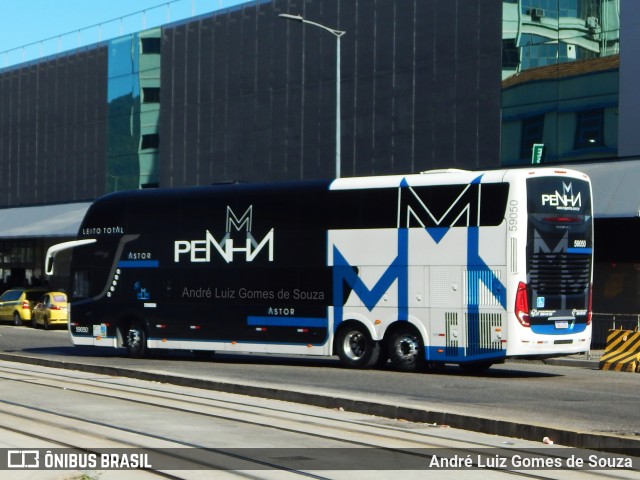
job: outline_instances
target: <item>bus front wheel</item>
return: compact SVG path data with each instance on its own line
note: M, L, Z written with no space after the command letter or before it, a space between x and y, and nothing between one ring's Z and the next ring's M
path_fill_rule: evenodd
M132 358L140 358L145 356L147 352L147 334L142 322L135 320L128 327L126 335L126 347L128 355Z
M352 368L371 368L378 362L381 352L381 346L379 342L373 341L367 329L363 325L353 324L343 326L336 334L336 350L342 364L347 367Z

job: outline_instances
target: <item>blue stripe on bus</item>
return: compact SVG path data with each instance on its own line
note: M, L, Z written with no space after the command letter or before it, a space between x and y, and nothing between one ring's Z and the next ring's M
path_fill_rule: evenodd
M572 334L581 333L585 331L587 327L586 323L577 323L569 321L567 328L556 328L555 322L550 322L546 324L531 325L531 331L536 334L553 335L565 335Z
M122 260L118 262L118 268L159 268L159 260Z
M328 325L328 321L326 318L304 317L297 317L257 316L248 316L247 320L248 326L285 327L309 327L326 328Z
M462 347L430 346L425 348L425 359L428 361L457 362L466 362L495 360L497 361L506 357L506 350L482 349L477 349L473 352Z
M592 248L567 248L567 253L572 254L592 254Z
M300 342L290 342L274 341L272 342L264 341L242 340L234 341L223 339L217 339L213 340L205 339L199 339L176 337L169 340L173 342L196 343L210 343L215 349L215 345L221 344L230 345L228 344L241 345L257 345L300 346L310 347L310 345L316 347L326 345L326 339L324 339L320 342L316 343ZM149 337L148 340L152 341L163 342L167 341L166 337ZM104 338L115 339L115 337L102 337ZM240 348L238 351L242 351ZM80 336L86 338L88 337Z

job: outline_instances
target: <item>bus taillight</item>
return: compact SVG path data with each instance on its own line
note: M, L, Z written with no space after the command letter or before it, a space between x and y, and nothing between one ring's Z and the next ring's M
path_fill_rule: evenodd
M522 325L526 327L530 327L529 316L529 311L527 295L527 287L525 283L519 282L516 294L515 307L515 313L518 320Z

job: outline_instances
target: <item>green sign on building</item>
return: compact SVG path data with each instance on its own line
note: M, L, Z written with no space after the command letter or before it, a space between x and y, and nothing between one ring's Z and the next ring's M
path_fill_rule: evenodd
M544 150L544 144L533 144L532 149L532 156L531 163L534 164L540 164L542 161Z

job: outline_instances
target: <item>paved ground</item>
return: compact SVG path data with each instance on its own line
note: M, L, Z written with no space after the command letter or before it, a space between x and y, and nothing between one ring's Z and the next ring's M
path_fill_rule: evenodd
M521 409L502 410L498 416L488 405L464 403L450 404L423 403L401 395L376 396L336 391L318 386L305 386L298 382L277 384L256 379L249 381L220 376L215 369L181 372L176 368L179 363L150 362L145 366L138 362L119 361L105 362L86 361L81 357L31 357L23 354L0 353L0 359L89 372L112 375L247 395L331 408L343 408L348 411L375 415L386 418L400 418L411 421L444 425L482 433L539 441L546 436L554 438L557 444L606 451L640 451L640 439L633 435L619 435L585 430L585 426L573 419L562 424L556 416L544 419ZM508 363L534 364L527 366L527 370L541 363L556 367L574 367L597 370L602 352L598 351L585 355L575 355L541 361L509 360ZM619 373L626 376L635 374Z
M581 354L555 358L544 360L535 360L534 361L513 359L507 361L509 362L516 363L520 362L525 363L541 363L559 366L568 366L588 368L599 368L600 359L604 352L603 350L594 350L585 355Z

